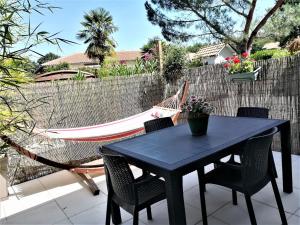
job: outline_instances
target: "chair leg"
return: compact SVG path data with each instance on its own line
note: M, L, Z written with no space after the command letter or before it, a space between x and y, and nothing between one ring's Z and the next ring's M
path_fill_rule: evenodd
M111 206L112 208L111 201L111 200L108 196L107 203L106 216L106 220L105 224L108 225L110 225L111 213Z
M145 209L147 209L147 218L148 220L152 220L152 217L151 206L149 206Z
M274 159L271 148L270 147L270 151L269 155L270 153L269 157L270 163L271 171L276 179L277 177L278 179L278 176L275 164Z
M279 211L282 222L283 225L287 225L287 221L283 206L279 192L278 187L276 183L276 182L275 178L271 178L271 182L273 189L275 197Z
M203 225L207 225L208 224L207 217L206 207L205 198L205 184L201 184L201 183L199 180L200 185L199 183L200 195L200 200L201 204L202 216Z
M253 208L253 206L251 201L251 197L250 196L245 194L245 198L247 206L250 219L252 225L257 225L257 224Z
M139 215L139 211L135 209L134 208L133 219L133 225L138 225Z
M233 190L232 191L232 199L233 205L237 205L237 192Z

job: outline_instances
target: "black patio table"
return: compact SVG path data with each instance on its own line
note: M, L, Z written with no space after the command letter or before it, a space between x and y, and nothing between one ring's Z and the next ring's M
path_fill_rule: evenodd
M111 150L127 157L128 161L132 164L161 176L165 179L169 219L169 224L186 224L184 205L182 182L182 176L217 160L234 152L235 148L249 138L268 130L274 127L278 127L281 135L283 188L284 192L290 193L293 191L292 178L291 151L290 128L290 122L287 120L281 120L254 118L240 117L210 116L207 135L201 136L192 136L188 124L184 124L143 135L103 146L103 148ZM115 205L113 208L113 221L116 225L121 222L119 208Z

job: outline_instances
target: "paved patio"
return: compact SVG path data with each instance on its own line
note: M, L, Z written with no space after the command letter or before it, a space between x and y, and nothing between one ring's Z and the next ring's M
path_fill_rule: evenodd
M105 220L106 206L106 198L107 190L104 176L94 177L95 182L99 185L101 192L99 196L93 196L82 181L75 175L66 171L62 171L44 177L14 186L9 188L10 196L6 199L1 199L0 224L100 224L104 224ZM209 225L240 224L245 225L250 223L243 195L238 194L238 206L231 205L231 190L213 185L207 185L206 199L208 214L208 221ZM291 194L282 193L281 158L280 153L273 152L279 176L277 181L289 224L300 224L300 156L293 155L293 170L294 192ZM281 223L271 185L269 185L260 192L253 196L253 202L258 224L273 225ZM184 195L187 220L188 224L202 224L200 202L199 198L197 174L194 172L187 175L183 178ZM168 217L166 200L152 206L153 220L148 222L145 211L140 212L140 224L163 225L168 223ZM122 211L123 224L132 224L132 218L130 214ZM136 177L141 173L139 169L133 168ZM212 166L207 166L206 171L210 170Z

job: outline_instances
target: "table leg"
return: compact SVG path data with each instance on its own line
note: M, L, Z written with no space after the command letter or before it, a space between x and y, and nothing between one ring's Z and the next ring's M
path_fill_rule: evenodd
M283 185L283 191L287 193L292 193L293 191L292 171L291 149L291 138L290 123L289 121L285 123L280 127L281 140L281 144L282 162L282 167Z
M169 220L169 224L174 225L184 225L186 224L186 220L184 202L183 193L182 180L182 176L180 175L175 174L173 175L169 175L165 177L166 188L166 192L168 208Z

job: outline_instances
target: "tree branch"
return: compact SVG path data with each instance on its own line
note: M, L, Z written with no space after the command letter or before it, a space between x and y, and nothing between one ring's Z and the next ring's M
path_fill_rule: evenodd
M187 2L186 4L188 5L189 9L205 22L207 25L218 33L223 36L227 39L233 42L233 43L238 44L238 42L236 40L229 36L216 25L210 22L206 17L202 15L196 10Z
M276 4L273 7L264 17L257 25L255 28L252 32L248 40L247 44L247 48L248 50L251 46L253 42L254 38L257 34L260 29L265 25L267 21L276 11L279 8L285 3L285 0L277 0Z
M245 36L248 36L251 24L253 17L254 11L256 6L257 0L253 0L251 4L251 6L247 17L246 18L246 22L245 26L244 31Z
M222 1L224 4L225 5L233 11L239 15L243 16L243 17L247 18L247 15L245 13L241 12L236 9L230 4L225 0L222 0Z

